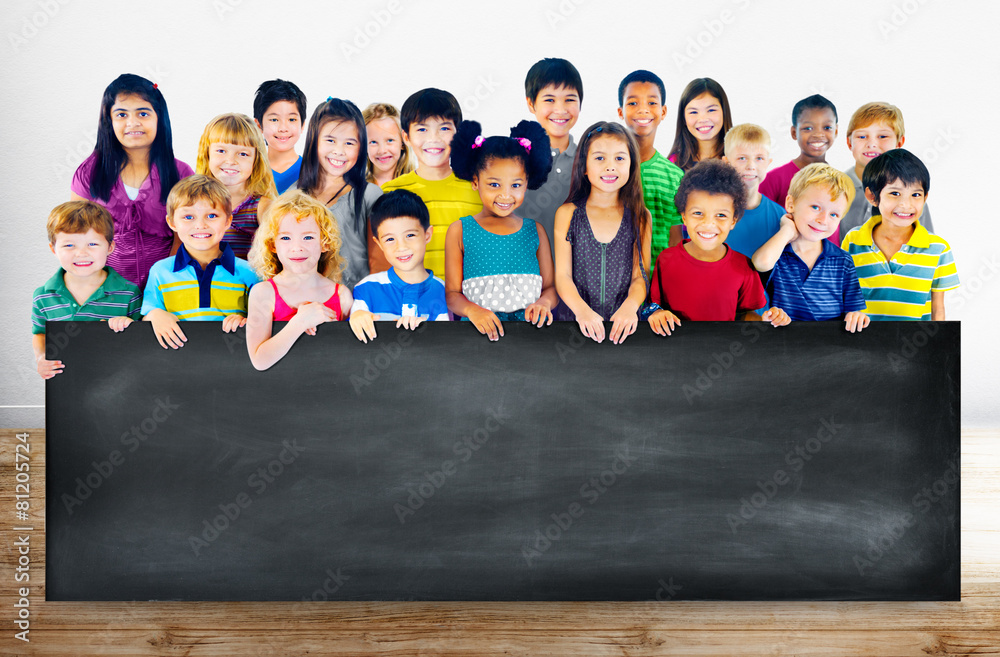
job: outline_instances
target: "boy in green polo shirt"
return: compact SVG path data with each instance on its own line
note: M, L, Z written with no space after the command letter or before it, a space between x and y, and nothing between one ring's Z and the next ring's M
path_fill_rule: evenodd
M44 285L36 289L33 295L32 318L33 348L37 370L43 379L48 379L64 370L62 361L47 359L45 340L46 321L107 321L110 328L117 332L124 330L132 321L140 319L141 293L137 287L106 265L107 257L114 249L112 217L105 208L93 202L80 200L62 203L51 212L47 225L50 250L56 255L61 267Z

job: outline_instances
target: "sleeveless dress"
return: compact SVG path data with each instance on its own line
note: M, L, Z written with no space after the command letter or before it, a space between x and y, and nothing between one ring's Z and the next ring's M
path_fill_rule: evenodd
M268 279L274 290L275 300L273 314L273 321L287 321L296 315L298 309L288 306L279 293L277 286L273 279ZM339 284L336 284L334 294L323 304L335 312L335 319L339 322L342 318L339 296Z
M463 274L462 293L472 302L494 312L503 321L524 321L524 308L539 299L542 289L542 282L537 254L539 246L538 231L535 220L524 218L521 229L509 235L497 235L485 229L470 215L459 219L462 223L463 259Z

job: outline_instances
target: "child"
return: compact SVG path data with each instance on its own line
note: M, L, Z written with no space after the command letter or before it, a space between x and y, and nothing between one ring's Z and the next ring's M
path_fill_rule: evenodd
M732 227L743 216L746 200L746 188L741 178L732 166L718 160L708 160L699 163L685 174L675 198L690 239L663 251L660 255L652 288L652 300L663 307L649 318L650 327L659 335L667 335L683 320L706 321L732 321L739 318L753 320L763 319L778 327L790 322L788 315L778 307L773 307L759 315L754 311L765 306L766 298L758 275L747 257L726 246L725 241Z
M523 201L525 188L536 189L546 180L551 163L548 136L537 122L522 121L510 131L510 137L483 138L479 122L465 121L459 127L452 142L452 164L457 176L471 181L482 201L482 210L474 216L463 217L448 228L446 240L446 297L450 311L471 321L478 331L494 341L504 334L502 321L527 321L539 327L554 320L552 312L558 302L554 287L551 251L545 231L532 219L514 214Z
M792 126L790 130L791 137L796 140L800 149L800 154L788 163L769 172L760 186L761 193L780 205L785 203L791 179L802 168L813 163L826 163L825 155L836 139L838 128L838 117L834 104L821 95L816 94L799 101L794 105L792 112Z
M118 333L140 317L141 295L137 286L126 280L106 264L108 256L115 248L113 218L104 207L89 201L72 201L59 204L50 214L47 225L50 250L56 255L60 268L45 284L34 291L32 303L32 344L38 373L46 380L63 371L63 361L46 359L45 341L46 321L107 321L110 328Z
M945 320L944 292L959 288L959 278L949 243L930 232L919 222L929 190L929 174L923 163L909 151L900 148L885 152L869 162L862 173L867 201L877 207L878 213L861 226L850 231L844 238L842 246L852 257L867 305L868 312L873 320Z
M221 321L224 332L232 332L246 323L247 292L259 280L246 261L235 256L223 237L231 222L231 201L227 190L219 181L204 175L192 175L175 186L168 197L166 223L178 236L181 243L176 254L155 263L150 270L142 305L143 320L151 322L155 336L162 347L181 348L186 339L179 325L178 320Z
M577 123L582 106L583 88L581 76L573 64L562 58L547 58L535 63L529 70L525 79L525 94L528 109L545 131L549 139L552 162L546 181L536 190L526 190L520 215L531 218L544 228L553 250L551 255L554 259L554 224L556 211L566 201L571 183L571 175L577 147L570 132Z
M762 127L752 124L740 124L732 128L725 136L723 161L733 166L742 179L747 191L746 207L742 216L726 238L726 245L749 258L768 240L778 232L781 220L785 213L784 208L760 193L759 187L772 160L770 156L771 137Z
M387 182L413 170L408 147L403 142L398 110L393 105L386 103L373 103L364 109L362 113L368 135L367 148L368 161L367 166L367 181L380 186Z
M638 70L625 76L618 88L619 118L624 120L626 128L638 142L641 178L645 204L652 217L651 257L654 262L662 250L681 241L681 221L674 202L674 196L684 172L655 149L654 141L658 125L666 116L667 110L664 104L665 88L661 79L650 71Z
M366 131L361 111L350 101L330 97L315 109L308 126L300 177L295 186L323 203L336 219L340 238L339 257L346 262L341 283L351 288L369 274L368 231L368 217L371 205L382 193L381 188L366 181L367 158L362 155L362 144L366 144Z
M247 347L251 362L258 371L268 369L284 356L303 333L314 335L319 324L330 321L339 321L349 313L353 301L350 289L338 283L344 263L339 254L339 236L336 222L323 205L302 191L294 190L281 195L262 217L262 222L250 254L250 264L264 282L254 285L249 294L249 316L246 329ZM288 322L277 333L272 335L273 324L277 322Z
M258 214L264 212L276 193L272 174L265 151L266 147L259 128L246 115L231 113L218 116L206 126L199 143L196 166L196 173L210 176L225 185L235 206L231 227L226 232L224 238L238 258L246 258L258 226Z
M369 275L354 288L354 300L350 315L350 324L357 338L363 342L376 338L375 320L396 320L396 327L415 329L423 320L450 321L445 298L444 282L423 266L424 254L433 232L426 205L415 193L405 190L395 190L379 198L372 207L370 222L378 247L391 265L389 270Z
M412 94L401 107L401 120L404 142L414 153L418 162L416 170L385 183L384 192L400 189L412 191L422 198L427 206L434 231L426 249L425 264L439 278L445 277L445 237L448 226L463 216L479 212L483 207L478 195L469 182L458 179L453 173L450 164L450 144L457 126L462 120L461 109L453 94L434 88L427 88ZM381 267L388 268L388 263L381 263Z
M905 141L905 133L903 117L898 107L884 102L872 102L864 105L854 112L849 123L847 133L847 143L855 160L855 165L845 170L855 185L856 196L848 212L840 223L839 231L831 239L844 236L854 228L862 225L871 217L873 206L866 201L861 182L864 169L867 163L882 153L893 149L902 147ZM934 232L929 206L925 204L920 219L921 224L930 232ZM837 245L843 240L836 239Z
M190 167L173 156L170 119L164 97L155 84L139 76L123 73L105 89L101 104L97 141L94 152L76 169L71 185L71 199L76 200L91 200L105 207L113 217L116 248L109 253L108 264L127 280L143 289L151 266L171 253L175 238L164 221L166 199L172 187L181 179L194 173Z
M294 83L279 79L264 81L256 91L253 104L254 119L261 131L267 146L267 158L272 171L277 193L282 193L292 186L299 178L302 159L295 151L295 146L301 135L303 117L305 117L307 104L305 95Z
M699 78L691 81L683 91L680 99L674 141L668 159L686 172L699 162L704 160L721 158L724 153L723 143L724 137L732 126L731 110L725 92L719 83L710 78Z
M646 274L648 270L650 249L650 215L644 204L639 173L638 148L634 138L621 125L600 121L589 127L581 141L574 164L571 189L567 203L557 210L555 221L556 245L556 285L558 294L577 322L584 335L602 343L605 336L604 320L613 322L610 338L617 345L635 332L647 293Z
M772 303L783 308L793 321L815 321L844 320L849 332L861 331L871 321L864 312L865 302L851 257L828 239L836 230L854 195L854 187L848 177L828 164L814 163L803 168L792 179L786 201L789 216L782 219L780 230L753 254L753 264L759 272L769 272L767 291Z

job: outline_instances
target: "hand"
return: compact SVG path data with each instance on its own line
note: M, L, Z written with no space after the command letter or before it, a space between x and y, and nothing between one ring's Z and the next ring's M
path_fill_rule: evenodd
M36 368L39 375L44 379L49 379L62 372L65 367L61 361L45 359L44 354L36 358Z
M604 342L605 334L605 329L602 317L592 310L588 308L582 315L577 315L576 319L583 335L592 339L598 343Z
M180 327L177 317L173 314L161 309L155 309L150 313L149 317L153 327L154 335L161 346L165 349L170 348L177 349L183 346L187 339Z
M504 335L502 322L498 318L495 313L482 307L477 306L468 312L467 316L480 333L488 336L491 341L496 341Z
M780 220L779 228L779 232L783 234L786 238L788 243L795 241L800 236L791 214L786 213Z
M108 319L107 321L109 328L115 332L121 332L130 325L133 321L132 319L126 316L118 316Z
M290 321L301 331L310 335L315 335L316 331L316 327L320 324L336 320L336 315L334 311L323 303L315 302L305 302L299 306L295 315Z
M613 344L621 344L627 337L635 332L638 324L638 317L637 313L626 308L626 304L625 303L610 317L613 323L610 335L610 338Z
M357 339L367 344L368 340L373 340L377 337L374 321L379 319L379 315L370 312L365 310L358 310L349 317L349 323Z
M862 311L853 311L846 314L845 317L846 329L851 332L859 332L864 328L868 326L870 322L870 317Z
M776 327L789 324L791 320L785 311L777 307L773 307L762 314L761 317L762 321L771 321L772 326Z
M539 327L546 325L551 325L553 321L553 316L551 310L547 305L537 302L528 305L525 309L525 317L526 321Z
M230 314L225 317L222 323L223 332L234 332L239 328L245 325L247 321L247 318L238 314Z
M396 328L405 328L411 330L416 329L426 318L415 316L402 316L397 319Z
M648 321L652 330L656 333L662 336L671 335L671 331L677 326L681 326L681 320L668 310L662 309L655 312L649 317Z

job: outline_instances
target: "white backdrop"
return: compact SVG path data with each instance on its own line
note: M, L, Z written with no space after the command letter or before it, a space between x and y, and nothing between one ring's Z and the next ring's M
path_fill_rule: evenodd
M179 0L169 3L85 3L74 0L6 0L0 13L3 22L0 175L5 210L0 235L6 253L0 262L0 329L4 339L0 345L0 427L43 427L44 387L33 366L30 344L30 296L59 266L46 245L45 221L51 207L69 198L71 173L93 149L102 89L120 73L133 72L156 81L166 97L173 125L175 155L193 166L198 138L207 120L227 110L252 114L252 94L261 81L278 77L294 81L307 93L310 111L329 95L351 99L361 107L378 100L400 105L409 93L429 85L449 90L460 100L467 117L481 121L487 134L502 132L527 115L522 88L530 64L549 55L570 59L583 74L584 98L576 136L592 121L616 118L618 82L629 71L647 67L666 81L668 114L657 135L658 149L669 150L680 91L692 77L712 76L726 88L736 122L757 122L773 133L775 167L798 154L788 131L793 102L819 92L837 104L842 132L827 159L841 170L853 163L844 134L851 112L865 102L884 99L905 111L907 147L924 159L932 174L930 201L937 231L952 244L964 288L947 296L948 318L963 321L963 427L1000 426L995 373L1000 230L989 146L999 95L996 77L1000 64L993 32L1000 16L996 3L923 0L812 2L745 0L598 3L591 0L507 0L500 2L377 0L359 3L255 0Z

